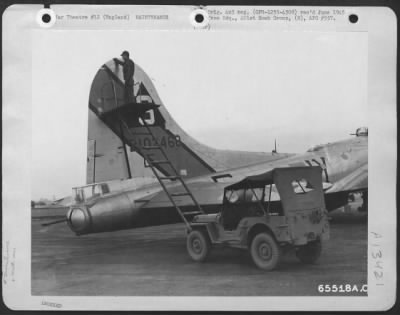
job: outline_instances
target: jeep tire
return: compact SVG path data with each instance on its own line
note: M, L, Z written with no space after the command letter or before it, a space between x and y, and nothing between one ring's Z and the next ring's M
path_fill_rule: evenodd
M269 271L274 270L279 263L281 257L281 249L275 240L270 234L266 233L258 233L253 239L250 246L250 253L255 265L261 269Z
M201 230L193 230L188 234L187 239L187 250L190 257L195 261L199 262L203 262L207 257L211 247L211 243L209 237L205 231Z
M306 245L301 246L296 249L296 255L299 260L303 263L308 264L313 264L317 262L317 261L320 257L322 250L322 246L321 241L317 240L319 241L314 241L309 243Z

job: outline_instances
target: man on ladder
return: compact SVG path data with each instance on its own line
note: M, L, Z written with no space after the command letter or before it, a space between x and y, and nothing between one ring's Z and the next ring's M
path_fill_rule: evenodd
M120 59L114 58L114 63L115 61L116 65L121 65L123 68L123 75L125 83L124 92L124 99L125 103L135 103L134 92L133 87L134 89L134 80L133 78L135 70L135 65L133 61L129 58L129 52L127 51L123 51L121 55L123 59L123 61L118 60Z

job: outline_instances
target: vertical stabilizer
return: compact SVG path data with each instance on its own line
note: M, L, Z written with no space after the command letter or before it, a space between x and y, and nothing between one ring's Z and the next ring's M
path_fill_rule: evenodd
M176 122L171 116L162 102L149 76L136 63L134 78L134 101L126 105L124 98L124 91L125 87L122 72L122 67L113 61L109 61L100 68L93 81L90 93L89 109L88 164L87 176L89 180L103 181L133 177L150 176L151 172L147 170L145 163L140 153L144 146L149 147L155 144L153 139L146 131L140 116L145 120L159 145L161 145L176 169L183 177L192 177L209 174L226 169L278 159L288 156L261 152L253 152L218 150L200 143L187 134ZM166 175L171 174L171 170L168 165L160 165L157 170ZM156 149L149 153L155 161L161 157ZM122 119L125 127L120 127ZM92 153L95 145L96 152Z

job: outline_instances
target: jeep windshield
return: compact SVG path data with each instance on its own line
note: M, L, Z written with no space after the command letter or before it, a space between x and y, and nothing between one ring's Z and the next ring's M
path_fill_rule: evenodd
M243 189L227 190L225 193L225 197L227 202L230 203L247 203L256 202L262 200L263 194L264 189L260 188L256 188L254 189Z

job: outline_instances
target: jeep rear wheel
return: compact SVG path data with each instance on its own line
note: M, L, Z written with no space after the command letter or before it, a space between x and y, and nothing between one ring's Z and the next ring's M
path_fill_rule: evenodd
M255 236L251 243L250 248L250 252L253 260L257 267L261 268L261 269L269 271L274 269L278 264L281 258L281 250L279 246L275 240L270 234L266 233L260 233Z
M312 264L316 262L319 258L321 254L322 250L322 245L320 241L313 241L315 242L311 242L306 245L297 248L296 253L297 258L303 263L308 264Z
M208 236L205 231L199 230L192 230L189 234L187 238L187 250L190 257L195 261L200 262L204 261L207 257L210 250L211 244L211 243Z

